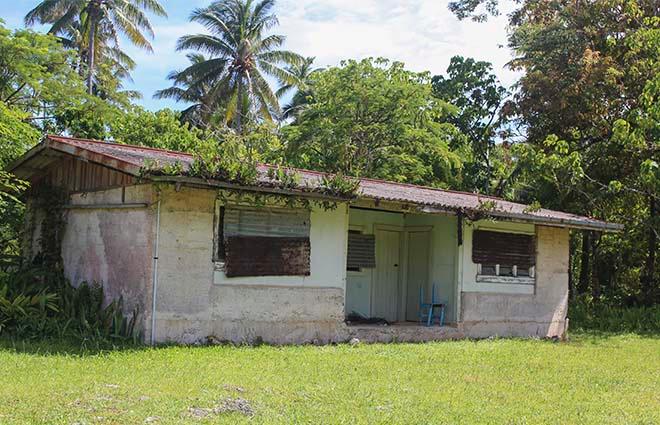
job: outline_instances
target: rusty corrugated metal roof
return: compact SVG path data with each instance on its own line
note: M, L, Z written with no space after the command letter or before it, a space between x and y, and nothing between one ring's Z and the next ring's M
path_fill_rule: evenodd
M550 224L560 226L615 231L623 229L621 225L563 212L545 209L530 211L526 205L509 201L499 198L472 193L460 192L373 179L360 179L359 198L414 204L420 211L430 213L443 211L462 212L486 212L491 217ZM83 158L137 176L147 160L162 165L180 163L185 174L193 162L193 156L186 153L93 140L58 136L48 136L36 149L49 148ZM314 187L325 174L320 172L305 170L296 170L299 174L303 185ZM265 183L273 183L267 176L267 171L272 166L260 165L260 180ZM19 160L10 168L19 169L23 161ZM29 152L24 156L25 160L36 154Z

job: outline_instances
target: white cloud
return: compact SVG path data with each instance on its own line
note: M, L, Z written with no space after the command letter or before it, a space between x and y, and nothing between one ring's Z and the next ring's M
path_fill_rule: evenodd
M511 57L508 49L499 47L506 44L506 18L505 13L482 24L469 21L458 21L448 9L446 0L278 0L275 11L281 24L273 31L287 36L285 48L307 56L315 56L318 66L338 65L341 60L380 56L404 62L408 69L443 75L452 56L459 55L492 62L495 74L509 87L519 76L504 67ZM203 31L202 26L187 21L189 10L184 13L171 14L169 20L154 19L154 54L147 53L124 43L125 50L139 63L130 88L141 91L145 97L142 102L146 107L154 109L167 106L181 109L182 105L150 99L154 91L169 86L165 76L172 70L180 69L187 65L185 53L175 51L176 40L182 35ZM191 0L189 9L207 4L208 0ZM508 0L504 7L511 9L512 3Z
M504 67L511 57L508 49L498 47L506 44L506 16L502 15L482 24L469 21L458 21L448 9L445 1L433 0L280 0L277 12L280 22L278 32L287 35L287 48L308 56L316 56L318 65L336 65L341 59L381 56L404 62L408 68L418 71L430 71L434 74L444 73L452 56L457 55L468 56L492 62L495 72L504 84L511 85L518 76Z

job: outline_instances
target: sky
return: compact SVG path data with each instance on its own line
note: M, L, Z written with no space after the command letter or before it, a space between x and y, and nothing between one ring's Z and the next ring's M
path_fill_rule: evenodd
M314 56L317 67L338 65L341 60L380 56L406 63L406 69L417 71L429 71L433 74L444 74L452 56L459 55L492 62L494 72L505 86L511 86L519 75L505 68L505 64L511 59L511 53L506 47L506 12L513 6L508 0L503 3L503 14L484 23L476 23L469 20L459 21L447 8L448 0L278 0L274 11L281 24L272 31L286 36L285 48L307 56ZM208 5L211 0L160 0L168 13L168 18L150 17L154 28L153 53L142 51L125 42L122 47L138 64L132 74L134 82L127 82L125 88L142 92L142 98L138 103L151 110L167 107L181 109L185 106L169 100L157 100L152 97L155 91L169 86L166 76L170 71L183 69L187 63L184 52L175 52L176 40L183 35L205 31L202 26L188 21L191 10ZM38 0L1 0L0 16L10 28L21 28L26 13L38 4Z

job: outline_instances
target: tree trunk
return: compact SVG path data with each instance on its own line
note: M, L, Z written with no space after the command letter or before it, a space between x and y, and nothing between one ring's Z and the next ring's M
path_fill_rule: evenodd
M602 290L601 286L601 282L599 273L598 254L597 254L600 243L600 233L597 239L598 239L598 243L596 243L594 235L592 231L591 239L592 255L592 264L591 281L592 297L594 301L599 301L601 297Z
M642 289L644 300L643 299L644 304L652 304L656 301L655 298L656 297L655 266L657 250L657 236L655 226L655 217L657 213L656 206L656 200L654 196L650 194L648 195L649 213L648 246L648 252L644 269L644 275L642 279Z
M238 85L237 104L234 120L234 127L236 131L240 134L242 134L242 125L243 103L243 84L242 77L239 77Z
M587 293L590 281L591 263L591 254L593 242L592 241L592 231L582 231L582 238L581 261L579 280L577 290L578 295L583 295Z
M87 90L90 95L93 94L93 90L95 69L95 38L97 27L97 12L92 9L89 12L90 26L89 30L88 47L88 61Z
M569 243L569 247L568 270L568 279L569 299L575 300L576 296L576 288L573 286L575 285L573 269L573 243Z

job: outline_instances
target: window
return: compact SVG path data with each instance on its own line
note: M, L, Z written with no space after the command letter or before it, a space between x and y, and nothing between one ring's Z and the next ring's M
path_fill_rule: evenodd
M228 277L249 276L306 276L310 274L310 241L309 237L310 221L310 213L306 210L279 208L262 208L231 206L218 207L217 221L215 262L224 262L224 272Z
M361 271L361 268L375 268L375 239L374 235L369 235L363 234L359 231L349 230L348 235L347 264L347 271Z
M487 280L496 280L501 277L503 281L509 281L519 283L533 283L535 263L535 239L534 235L509 233L481 230L475 230L473 236L472 260L477 266L478 279Z

